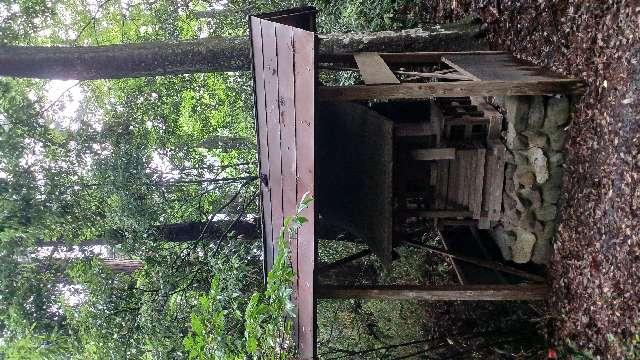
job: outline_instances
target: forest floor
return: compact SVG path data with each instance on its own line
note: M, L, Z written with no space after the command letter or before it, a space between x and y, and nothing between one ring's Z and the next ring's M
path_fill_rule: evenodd
M548 314L554 319L553 341L558 345L572 343L578 348L606 358L621 359L639 355L629 353L628 343L640 332L640 58L640 3L629 1L524 0L516 2L503 2L501 9L490 6L479 12L488 26L488 36L492 48L511 51L517 56L569 76L584 80L587 86L585 94L577 99L566 149L567 158L563 192L565 196L550 270L553 292Z

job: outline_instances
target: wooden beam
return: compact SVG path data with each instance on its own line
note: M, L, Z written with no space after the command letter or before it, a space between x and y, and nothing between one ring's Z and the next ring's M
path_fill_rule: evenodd
M451 160L455 159L456 152L456 148L433 148L429 149L418 149L411 152L413 159L421 161L446 160Z
M407 99L427 99L433 97L491 96L518 95L537 95L582 93L583 89L582 81L573 79L557 79L553 80L517 81L474 81L452 82L408 83L391 85L361 86L322 86L318 88L318 100L337 101L380 100Z
M416 52L394 53L379 53L379 54L387 64L417 64L424 63L437 64L441 63L443 57L455 55L486 55L507 54L503 51L466 51L464 52Z
M394 123L395 134L393 134L397 137L424 136L434 135L438 135L440 131L433 126L433 121L428 122L424 122L412 123Z
M316 298L335 299L350 299L354 298L367 299L412 300L476 301L531 300L545 300L548 294L548 287L543 284L531 284L509 285L498 284L500 285L470 285L436 286L395 285L381 286L347 286L317 285L316 290Z
M525 279L540 282L546 281L545 277L534 274L515 268L503 264L495 261L481 259L460 254L447 250L407 240L403 240L404 243L410 246L423 249L453 258L462 261L476 265L494 270L519 276Z
M387 53L378 53L387 64L399 65L410 64L442 64L442 57L458 55L488 55L505 54L508 52L500 51L465 51L461 52L409 52ZM329 54L325 51L318 54L318 61L322 64L333 64L354 65L354 54L345 53L339 54Z
M442 62L443 62L468 78L468 79L476 81L481 81L481 79L476 76L468 71L462 67L456 64L445 57L442 57Z
M399 84L400 82L389 68L382 58L377 53L371 52L364 52L360 53L355 53L354 57L363 79L366 85L389 84Z

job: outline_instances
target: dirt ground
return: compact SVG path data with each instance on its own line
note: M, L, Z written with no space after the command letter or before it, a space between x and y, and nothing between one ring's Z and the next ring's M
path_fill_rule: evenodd
M558 345L571 341L578 348L606 358L621 359L631 357L624 343L640 332L640 2L604 0L582 1L523 0L502 3L500 8L492 2L482 13L489 26L489 38L492 48L512 51L515 55L569 76L583 79L587 86L586 94L577 100L569 134L563 193L564 199L550 272L553 290L549 313L554 319L553 341Z

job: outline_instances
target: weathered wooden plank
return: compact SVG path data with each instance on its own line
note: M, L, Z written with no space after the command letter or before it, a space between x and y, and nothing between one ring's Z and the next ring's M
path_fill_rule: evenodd
M435 187L438 181L438 164L435 162L430 164L429 169L429 184L432 189ZM435 190L434 193L435 195Z
M430 120L431 126L433 130L436 134L436 146L440 146L441 138L444 127L444 117L440 108L436 101L430 99Z
M547 80L559 78L559 76L549 72L540 67L530 66L523 66L515 61L522 62L507 54L495 54L473 55L452 54L443 57L442 61L462 73L470 76L477 81L486 80L516 81L539 80Z
M447 175L448 181L447 179L448 184L447 189L447 209L458 209L457 200L458 177L457 166L459 161L453 160L449 161L449 166Z
M472 200L470 205L470 209L473 214L473 218L478 219L481 217L482 209L482 203L483 187L485 178L484 174L486 154L486 149L477 149L474 161L473 176L475 180L472 193Z
M451 162L447 160L445 161L437 161L438 171L438 179L436 204L436 208L431 210L442 210L447 209L447 202L448 204L447 196L448 178L449 162Z
M272 239L276 244L283 224L282 178L280 140L281 142L281 134L279 120L278 85L277 71L278 67L276 34L275 23L263 20L261 20L262 35L263 43L265 100L268 134L267 138L269 151L269 170L268 185L270 189L271 198L272 220L273 227L272 234ZM276 245L274 246L274 258L277 251Z
M296 211L297 200L296 183L296 155L295 122L296 110L294 100L294 70L293 47L293 31L290 26L275 26L276 33L278 92L279 123L281 136L280 140L282 185L282 205L284 217L294 215ZM298 254L297 234L289 237L289 245L292 267L297 270ZM297 304L298 272L294 270L292 301ZM297 339L298 325L298 307L295 308L296 316L293 320L294 324L294 335Z
M294 29L295 97L295 108L305 110L296 112L296 129L297 197L299 201L306 194L311 197L315 196L314 179L314 102L315 71L314 64L314 44L315 38L312 32ZM299 358L304 359L315 359L315 308L314 285L314 269L316 256L315 247L315 201L300 214L309 220L298 230L298 315L298 340Z
M421 136L437 135L440 133L435 129L434 129L431 122L420 122L416 123L397 123L394 125L395 131L395 136L398 137Z
M456 82L408 83L389 85L368 86L364 85L356 86L322 86L318 88L318 100L345 101L370 100L376 99L381 100L404 99L427 99L431 97L489 96L522 95L541 95L562 93L567 94L583 92L583 86L580 81L572 79L558 79L554 80L526 81L478 81Z
M456 164L456 192L455 199L459 209L465 208L464 195L467 190L466 186L467 186L466 182L467 180L465 176L466 163L466 159L467 151L457 151L455 160Z
M371 52L364 52L360 53L355 53L354 57L363 79L366 85L391 84L399 84L400 82L389 68L382 58L377 53Z
M466 285L444 286L414 286L410 285L384 286L341 286L323 285L317 287L316 291L318 298L341 299L349 299L353 298L368 299L418 300L431 300L476 301L485 300L489 301L504 300L543 300L547 298L549 291L547 286L543 284L527 284L513 285L502 284L498 285Z
M493 180L489 191L492 195L489 205L488 214L489 219L493 221L498 221L501 216L502 197L504 181L504 172L506 153L506 149L505 145L498 141L488 143L490 150L494 155L494 159L495 163L494 168L494 172L492 178Z
M455 159L456 155L456 148L432 148L430 149L422 149L412 150L411 154L414 160L424 161L443 160L450 160Z
M254 74L256 125L258 136L259 158L259 162L261 178L268 179L269 173L268 131L266 115L264 80L263 45L262 44L262 33L260 25L260 18L252 17L250 21L251 25L252 50ZM267 274L273 263L273 244L271 214L271 208L270 191L266 182L261 181L260 185L261 191L261 204L263 212L263 243L265 251L264 258L264 265L265 279Z
M394 64L429 63L436 64L441 63L443 57L454 55L483 55L506 54L504 51L468 51L466 52L420 52L398 53L380 53L380 56L389 64Z
M491 105L486 102L483 97L472 97L471 100L474 105L476 105L478 110L483 112L483 116L489 121L489 126L488 139L496 139L499 137L502 127L503 118L502 114L498 111Z

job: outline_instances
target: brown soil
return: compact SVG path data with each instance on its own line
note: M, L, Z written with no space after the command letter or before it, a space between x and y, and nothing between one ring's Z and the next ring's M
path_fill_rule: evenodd
M493 48L510 50L517 56L569 76L583 79L587 86L586 94L577 100L566 149L567 159L563 191L564 201L550 269L553 289L550 311L555 320L555 342L559 345L569 341L581 349L586 349L605 358L620 359L625 357L622 344L638 333L640 325L640 57L640 3L636 1L578 1L526 0L502 4L500 12L495 5L487 8L483 16L489 23L489 38Z

